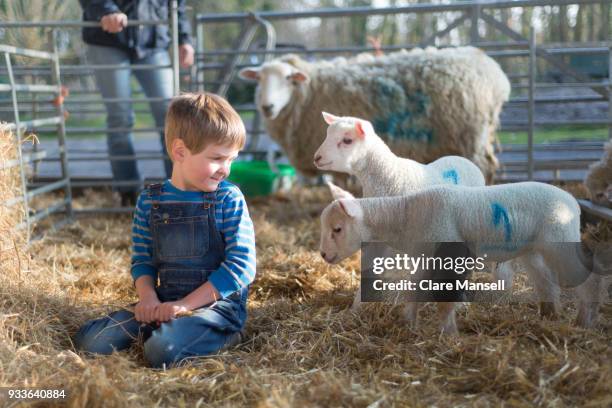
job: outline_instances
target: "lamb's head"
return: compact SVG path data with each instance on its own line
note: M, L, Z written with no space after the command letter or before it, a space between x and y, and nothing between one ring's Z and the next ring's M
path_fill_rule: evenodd
M329 183L329 185L335 200L324 209L321 215L321 231L320 252L325 261L329 263L335 264L340 262L360 249L361 242L360 225L363 221L363 211L353 196L349 193Z
M369 121L352 117L338 117L326 112L322 112L324 119L328 125L327 134L326 138L314 155L314 163L317 168L322 170L343 172L351 174L354 174L354 164L362 160L367 152L367 146L377 138L372 125Z
M242 69L239 73L240 78L247 80L256 80L258 83L256 91L256 104L259 111L269 120L274 120L282 110L290 102L296 86L308 80L308 75L287 62L280 60L274 60L263 64L259 67L250 67Z

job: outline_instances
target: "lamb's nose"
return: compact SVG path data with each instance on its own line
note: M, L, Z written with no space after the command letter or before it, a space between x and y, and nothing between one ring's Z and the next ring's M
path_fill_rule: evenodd
M322 158L323 157L319 154L315 156L314 161L315 164L319 164L318 163Z
M323 251L320 252L320 253L323 259L326 259L326 253Z
M262 106L264 113L269 114L270 114L274 105L272 104L268 104L270 105L266 105Z

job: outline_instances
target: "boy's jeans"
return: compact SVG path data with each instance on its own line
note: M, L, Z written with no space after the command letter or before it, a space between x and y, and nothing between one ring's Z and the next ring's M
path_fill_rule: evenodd
M153 325L140 323L136 321L132 312L125 310L116 311L103 318L88 321L79 331L74 338L75 346L79 349L98 354L110 354L115 350L125 350L140 337L144 340L144 353L145 357L152 367L160 368L164 366L170 367L187 358L213 354L222 349L238 344L241 339L240 331L241 327L240 322L226 317L239 314L236 310L222 310L236 307L236 304L221 301L212 306L195 310L191 316L177 318L161 324L159 328Z
M127 51L112 47L93 45L87 45L87 58L90 63L96 65L119 65L126 68L120 69L94 69L97 85L104 99L113 98L105 103L107 114L107 129L122 128L116 131L110 130L107 135L107 142L109 155L134 156L133 137L131 130L134 124L134 112L132 102L123 100L132 97L131 88L131 72L136 77L147 97L154 98L169 98L173 97L172 72L170 68L156 69L138 69L132 70L130 66L147 65L170 65L170 58L168 52L162 49L156 50L150 55L142 59L132 58ZM139 184L130 186L120 186L116 189L121 192L140 192L141 177L135 160L111 160L111 167L114 181L133 181ZM164 128L165 117L169 101L165 100L156 100L149 103L156 127ZM172 166L170 160L164 160L166 176L170 178ZM163 153L166 153L163 130L160 134Z

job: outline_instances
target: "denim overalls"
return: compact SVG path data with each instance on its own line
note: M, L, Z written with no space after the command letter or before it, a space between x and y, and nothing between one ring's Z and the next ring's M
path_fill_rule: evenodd
M219 300L212 305L195 310L192 315L171 320L158 326L142 324L136 321L132 312L121 310L102 318L85 323L75 337L75 344L79 349L100 354L109 354L114 350L127 349L139 335L146 339L144 346L145 356L153 367L169 366L189 357L209 355L240 341L240 332L246 320L246 301L249 288L243 288L227 298ZM153 260L158 273L158 281L155 289L161 302L175 301L184 297L206 282L210 273L217 269L225 257L225 244L215 222L215 192L203 192L203 202L160 202L162 184L154 184L147 189L148 198L152 203L149 222L152 239Z

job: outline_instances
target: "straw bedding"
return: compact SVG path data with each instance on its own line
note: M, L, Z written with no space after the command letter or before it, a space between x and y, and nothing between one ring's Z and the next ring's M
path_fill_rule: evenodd
M610 406L612 381L612 303L605 303L598 326L593 330L578 329L571 322L576 313L572 304L565 304L563 315L557 320L540 320L535 304L519 303L504 305L476 304L461 308L458 315L460 338L438 337L435 309L431 304L422 309L420 326L412 330L401 323L399 308L383 304L367 304L358 315L348 311L360 272L358 255L332 268L318 256L318 216L330 197L324 188L310 188L249 202L256 229L258 253L258 277L251 289L246 341L238 347L209 358L198 359L167 371L146 368L140 346L107 357L87 357L74 352L70 337L85 320L135 301L129 274L129 216L84 218L66 229L49 235L26 251L22 238L11 227L16 217L0 206L0 241L2 245L0 297L0 386L29 386L67 389L68 396L64 402L73 407L196 406L344 406L367 407L398 406ZM111 195L92 191L77 199L76 206L99 205L109 201ZM3 173L0 200L14 194L13 175ZM612 237L610 225L601 225L595 233L599 240ZM517 290L526 290L523 275L516 279ZM10 153L3 144L0 148L3 161Z

